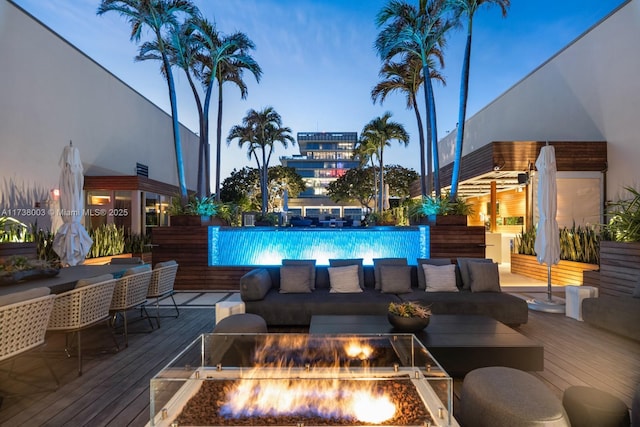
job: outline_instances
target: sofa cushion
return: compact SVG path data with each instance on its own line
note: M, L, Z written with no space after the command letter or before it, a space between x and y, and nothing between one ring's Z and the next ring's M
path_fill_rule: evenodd
M461 279L462 284L462 288L469 290L471 285L470 273L468 267L470 263L484 262L489 263L494 262L490 259L482 258L457 258L457 264L459 268Z
M456 266L452 264L446 265L436 265L422 264L423 276L425 277L426 287L426 292L458 292L458 288L456 284Z
M411 266L382 265L380 267L381 293L391 293L396 294L412 292L411 283Z
M446 258L417 258L417 271L418 289L426 289L426 284L424 272L422 265L426 264L431 265L439 266L446 265L452 265L450 259Z
M266 268L258 268L250 271L241 277L240 282L240 287L241 297L243 301L257 301L262 300L271 288L272 284L271 276Z
M330 293L359 293L363 291L359 284L358 269L358 265L349 265L351 266L335 267L329 267L328 270L330 278L330 284L331 286Z
M312 278L309 269L312 267L304 265L291 265L280 267L280 286L279 293L309 293L312 291L310 279Z
M363 264L363 258L357 258L355 259L330 259L329 263L331 267L338 267L354 265L358 265L358 274L359 286L364 289L365 285L364 273Z
M381 289L380 266L385 265L407 266L407 258L376 258L378 259L373 259L374 269L375 285L375 289L379 290Z
M282 259L282 265L287 266L308 266L310 274L310 288L311 290L315 289L316 275L316 260L306 260L286 259Z
M470 263L468 266L471 282L470 287L472 292L501 292L500 282L498 268L498 263L486 263L482 262L480 263Z

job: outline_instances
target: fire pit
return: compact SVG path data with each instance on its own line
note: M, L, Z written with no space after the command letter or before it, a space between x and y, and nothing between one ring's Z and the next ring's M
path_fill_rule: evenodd
M385 334L350 336L338 335L271 334L206 334L199 337L151 380L151 426L181 426L258 425L289 426L316 425L356 426L371 425L417 426L458 426L452 415L452 380L412 334Z

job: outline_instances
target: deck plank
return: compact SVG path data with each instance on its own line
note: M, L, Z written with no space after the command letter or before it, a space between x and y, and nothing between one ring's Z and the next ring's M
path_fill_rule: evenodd
M131 334L129 347L116 353L110 348L110 338L104 326L85 334L84 345L87 354L96 353L84 359L85 373L81 378L76 375L76 359L61 357L62 335L50 336L46 348L49 361L61 381L60 389L17 399L8 397L0 409L0 425L15 426L19 425L68 426L143 426L149 421L149 380L183 348L201 333L211 331L215 317L211 307L181 309L180 317L163 319L161 328L149 333ZM545 348L545 370L532 373L539 378L560 398L565 389L572 385L587 385L607 391L618 397L630 408L633 394L640 381L640 342L615 335L562 315L530 311L528 323L516 329L524 335L543 344ZM16 366L35 372L48 387L51 382L42 360L29 356L16 358ZM5 377L0 377L0 390L15 386L24 392L24 387L5 382ZM143 330L149 326L144 323L137 323L133 329ZM462 381L457 378L455 385L457 398Z

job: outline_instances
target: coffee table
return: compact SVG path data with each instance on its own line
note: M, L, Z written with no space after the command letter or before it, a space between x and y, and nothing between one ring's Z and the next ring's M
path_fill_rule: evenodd
M430 324L422 331L415 334L450 376L461 377L474 369L490 366L505 366L527 371L542 371L544 367L544 349L542 345L526 337L515 330L487 316L477 315L452 315L436 314L431 317ZM375 315L318 315L311 318L309 333L316 334L367 334L390 333L396 332L385 316Z

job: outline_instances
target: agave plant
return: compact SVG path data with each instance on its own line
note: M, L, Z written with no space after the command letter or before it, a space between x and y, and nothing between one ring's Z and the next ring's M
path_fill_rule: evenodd
M408 301L407 302L397 303L390 303L388 309L389 313L402 317L414 317L427 318L431 316L431 309L420 304L416 302Z

